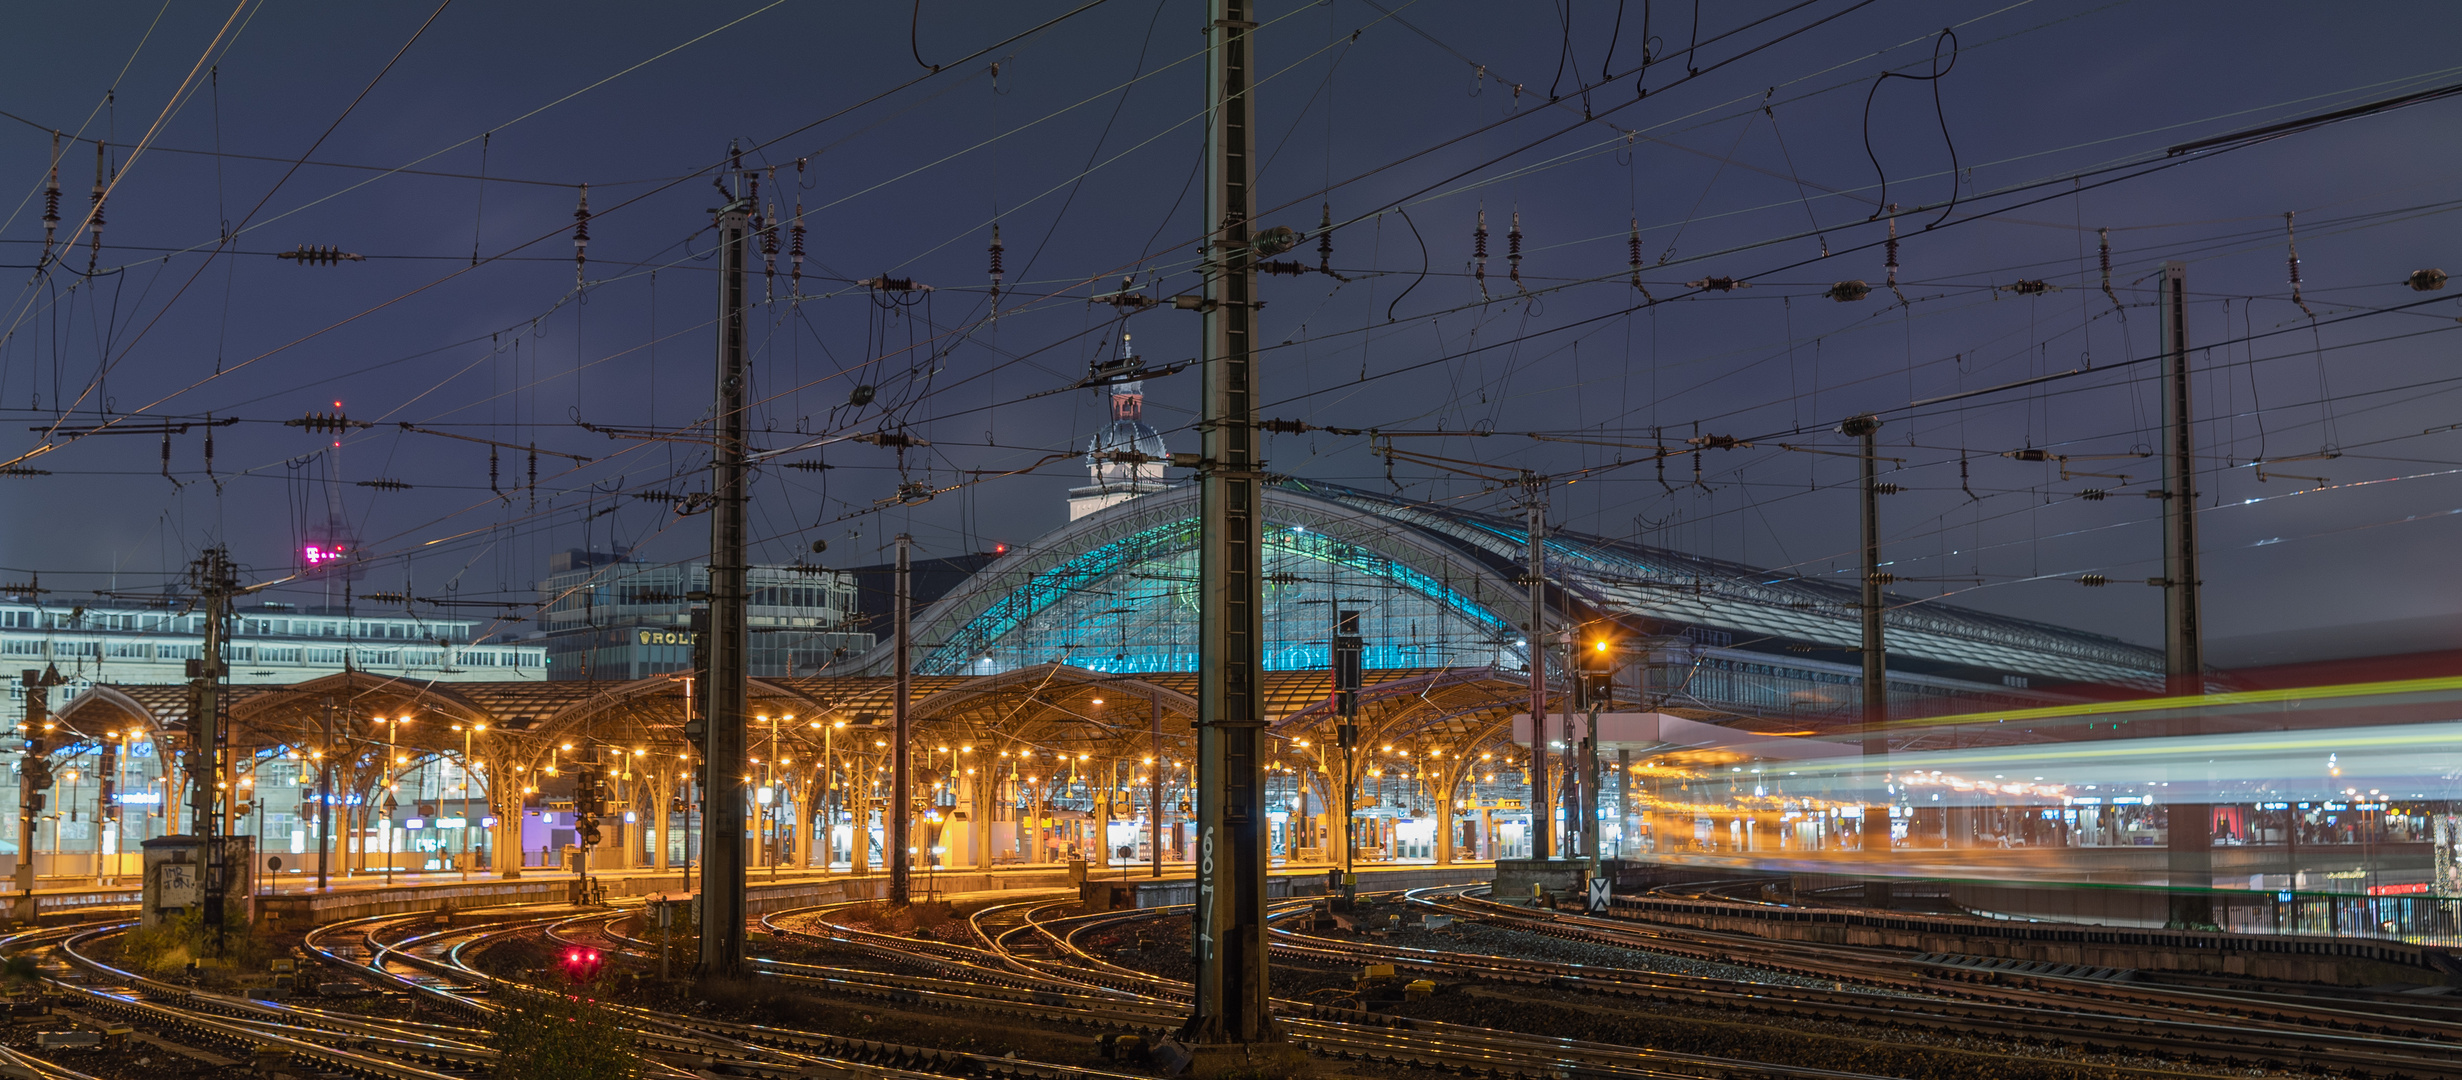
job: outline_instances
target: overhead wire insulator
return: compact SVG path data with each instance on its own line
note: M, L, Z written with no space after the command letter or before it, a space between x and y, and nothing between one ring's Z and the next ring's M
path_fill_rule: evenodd
M1333 274L1330 265L1332 250L1332 224L1330 216L1330 202L1321 204L1320 231L1318 235L1319 272L1329 275Z
M2292 302L2313 320L2314 313L2305 302L2302 293L2302 282L2299 259L2296 246L2295 212L2284 212L2288 252L2287 263Z
M2046 281L2037 279L2020 279L2008 285L1997 287L1996 291L2009 293L2022 296L2039 296L2050 292L2059 291L2058 287Z
M2098 228L2100 269L2101 273L2101 288L2116 311L2121 309L2112 285L2112 264L2108 233L2108 228Z
M805 252L806 231L800 192L803 188L802 180L806 169L807 159L799 157L796 161L796 178L798 193L795 199L790 248L791 265L790 270L790 296L801 297L800 282Z
M313 433L323 433L342 434L354 428L368 428L374 425L369 422L352 420L339 411L331 414L311 412L301 418L283 421L284 426L299 427Z
M1655 303L1655 299L1650 293L1640 276L1642 261L1641 246L1637 217L1629 220L1628 245L1628 265L1631 286L1642 294L1646 302Z
M1509 279L1519 291L1528 292L1522 283L1519 271L1522 258L1521 250L1522 236L1518 208L1511 212L1511 222L1508 234L1508 249Z
M355 485L372 489L390 491L409 490L414 485L395 479L380 479L359 480Z
M988 275L990 283L990 307L994 318L998 315L1000 294L1005 278L1003 259L1004 251L998 223L992 225L991 239L988 248Z
M54 250L56 230L60 220L59 213L60 192L58 174L61 134L54 130L52 138L52 157L45 188L44 237L44 248L38 264L48 262Z
M883 292L929 292L934 290L933 286L919 283L913 279L893 277L883 274L870 279L865 279L856 283L861 286Z
M2109 581L2108 576L2101 574L2083 574L2077 580L2080 585L2090 587L2102 587L2108 585Z
M801 297L800 283L805 256L806 232L803 215L803 207L799 195L796 200L790 242L790 296Z
M576 280L576 291L580 290L585 283L586 250L589 241L588 226L590 215L587 199L587 184L583 183L580 187L578 206L574 214L574 237Z
M2449 280L2446 272L2440 269L2432 268L2415 271L2406 278L2407 286L2415 291L2424 292L2442 290Z
M764 274L765 296L774 297L774 282L776 271L776 258L779 248L777 230L775 226L776 210L773 202L768 209L768 225L760 232L764 262Z
M105 221L105 203L107 163L107 143L97 140L96 179L91 194L91 224L88 275L95 273L99 262L99 254Z
M1474 234L1474 275L1484 299L1489 295L1486 283L1487 245L1488 233L1485 221L1484 208L1480 207L1477 212Z
M1898 284L1899 256L1899 244L1897 226L1898 204L1892 203L1886 208L1889 214L1888 233L1886 244L1886 285L1902 304L1908 303Z
M302 245L289 252L276 253L276 259L293 261L301 265L335 265L344 261L365 261L365 255L342 251L337 247L328 245L322 246Z
M1737 289L1752 287L1750 282L1742 279L1724 276L1714 276L1687 282L1687 287L1699 289L1708 292L1728 292Z
M1871 291L1870 286L1860 278L1835 283L1831 288L1825 291L1823 295L1835 301L1843 303L1860 301L1867 298Z

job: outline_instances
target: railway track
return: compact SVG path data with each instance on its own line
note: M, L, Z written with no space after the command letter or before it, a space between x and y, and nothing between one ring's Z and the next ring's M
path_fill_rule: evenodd
M1690 1054L1412 1019L1278 998L1274 1006L1288 1036L1312 1051L1334 1058L1511 1077L1651 1078L1713 1076L1818 1080L1871 1080L1870 1074L1773 1065L1742 1059ZM908 955L946 966L962 978L986 969L1006 972L1015 982L983 1007L1065 1021L1087 1006L1108 1012L1105 1022L1136 1026L1158 1033L1175 1028L1186 1015L1186 988L1178 982L1110 963L1085 951L1077 939L1095 930L1127 922L1185 916L1186 907L1091 915L1059 915L1075 898L1018 902L979 912L973 922L982 945L962 949L941 943ZM897 950L897 939L826 920L826 908L781 914L811 916L826 929L791 927L778 915L764 921L773 932L815 941ZM947 990L919 985L913 975L838 976L859 991ZM789 978L814 978L769 961L764 969ZM1305 903L1280 906L1289 913L1305 908Z
M32 954L72 1015L125 1023L194 1049L250 1060L267 1052L330 1074L398 1080L465 1080L493 1072L494 1051L455 1037L435 1025L360 1017L307 1006L264 1001L192 989L124 970L99 960L88 951L95 941L124 931L129 924L117 921L35 931L0 940L0 952Z
M1384 962L1454 977L1567 990L1645 1002L1706 1005L1766 1016L1900 1025L1979 1035L2035 1037L2106 1051L2157 1050L2184 1060L2420 1077L2462 1077L2462 1015L2429 1003L2413 1003L2407 1016L2303 1003L2280 996L2141 986L2098 979L2033 977L1997 983L1952 975L1897 954L1837 946L1807 945L1536 911L1472 897L1454 890L1420 890L1411 900L1464 918L1570 941L1764 969L1831 983L1832 989L1721 984L1722 980L1613 971L1549 961L1425 952L1279 931L1276 939L1295 956Z
M1398 899L1468 921L1575 942L1753 967L1827 982L1827 988L1711 978L1338 938L1283 926L1306 902L1276 904L1271 947L1279 960L1342 969L1378 963L1538 1004L1576 994L1629 1007L1688 1006L1731 1012L1757 1023L1815 1020L2051 1041L2096 1051L2161 1052L2188 1063L2462 1080L2462 1009L2427 1001L2322 1000L2240 987L2177 986L1946 970L1937 961L1837 946L1801 946L1671 927L1519 909L1453 890L1421 890ZM1186 1016L1186 985L1100 957L1085 944L1090 936L1138 922L1185 917L1185 908L1078 915L1074 897L1033 897L973 911L964 923L971 941L922 941L851 926L839 905L770 915L761 922L770 934L854 953L849 966L759 958L759 975L824 993L1165 1039ZM91 947L126 924L97 923L0 937L0 951L33 954L76 1014L135 1025L183 1045L244 1060L270 1050L330 1076L464 1080L492 1072L495 1052L469 1035L472 1026L367 1017L301 1003L264 1001L182 987L104 963ZM1863 1074L1524 1033L1276 998L1277 1014L1290 1038L1318 1054L1351 1060L1550 1080L1723 1076L1878 1080ZM891 1080L1131 1080L1131 1074L614 1005L657 1075L680 1077L715 1068L751 1078L861 1072ZM554 992L481 971L473 954L522 934L618 952L650 952L652 944L627 934L628 911L594 911L439 930L424 917L388 916L329 925L309 934L308 951L347 975L412 995L472 1022L520 1005L524 994ZM81 1073L2 1049L0 1063L40 1077L75 1080Z

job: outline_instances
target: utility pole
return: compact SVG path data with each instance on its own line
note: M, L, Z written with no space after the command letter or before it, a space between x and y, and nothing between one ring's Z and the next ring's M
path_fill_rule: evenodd
M335 702L330 694L322 700L323 747L318 759L317 815L320 846L317 875L317 887L321 893L329 887L329 864L344 851L343 846L335 842L332 824L332 774L335 752L334 719ZM332 848L330 854L323 852L326 847Z
M48 688L63 682L54 665L41 669L24 669L20 676L25 695L24 747L18 763L21 796L15 883L19 893L12 913L13 921L26 926L35 925L39 907L33 893L35 887L34 838L40 814L47 807L47 792L53 785L53 773L49 758L51 721L48 703Z
M1335 702L1339 720L1336 743L1342 755L1341 798L1342 825L1341 829L1343 878L1337 901L1340 910L1351 911L1356 902L1355 844L1352 833L1356 810L1355 754L1358 741L1357 717L1359 693L1363 683L1363 658L1364 638L1360 631L1360 612L1338 609L1332 645Z
M1550 798L1549 753L1545 736L1547 693L1543 642L1546 589L1544 570L1544 540L1546 532L1545 478L1525 474L1523 481L1528 497L1526 585L1528 589L1529 609L1526 639L1530 686L1531 743L1529 765L1529 804L1532 858L1547 859L1554 857L1554 805Z
M2167 693L2175 697L2204 694L2198 539L2196 535L2195 443L2187 335L2184 262L2167 261L2159 279L2164 402L2164 571L2163 575ZM2169 926L2185 930L2214 926L2212 903L2211 806L2202 801L2168 804L2167 841L2171 893ZM2203 734L2197 706L2175 710L2170 733L2178 737Z
M1253 30L1249 0L1209 0L1207 80L1208 142L1203 220L1206 231L1204 292L1197 302L1203 318L1200 480L1201 520L1196 919L1193 930L1194 1006L1180 1035L1199 1046L1239 1047L1247 1068L1257 1068L1256 1046L1278 1039L1269 1004L1266 910L1266 817L1262 799L1262 495L1253 348L1257 308L1252 196L1255 172L1251 85Z
M912 536L902 533L896 537L894 596L894 638L895 696L893 705L892 770L890 801L885 817L890 875L888 902L892 905L907 905L911 898L911 827L910 754L911 727L910 706L912 682L910 648L911 588L910 565Z
M732 176L734 195L716 213L720 257L715 419L711 487L714 500L707 588L709 612L705 771L700 973L704 978L740 975L745 959L745 793L742 785L747 697L745 558L746 473L745 416L746 381L745 272L751 200L744 196L740 157Z
M1867 413L1839 424L1838 433L1860 439L1860 511L1863 560L1859 609L1861 628L1863 754L1867 784L1873 779L1884 779L1884 797L1865 804L1860 841L1868 868L1887 861L1892 845L1886 778L1888 702L1885 643L1883 633L1883 580L1880 569L1876 435L1882 424L1878 417ZM1865 902L1868 907L1887 908L1891 903L1891 880L1885 876L1867 875L1864 885Z
M1163 713L1158 694L1150 698L1152 733L1152 753L1149 770L1149 830L1151 877L1159 878L1162 874L1163 771L1165 766L1162 737L1162 723Z
M226 901L229 868L223 836L226 831L220 811L228 737L223 711L227 703L223 685L226 674L223 653L229 605L238 584L225 548L206 548L191 565L192 579L205 603L202 657L189 662L193 699L189 747L192 819L202 850L202 924L212 932L218 952L226 934Z

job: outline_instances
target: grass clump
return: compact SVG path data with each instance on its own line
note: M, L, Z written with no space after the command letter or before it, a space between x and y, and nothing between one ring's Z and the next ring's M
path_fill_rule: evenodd
M632 1080L642 1075L634 1034L622 1026L620 1013L589 999L544 993L525 993L503 999L510 1008L498 1017L491 1044L499 1055L494 1080Z
M153 927L134 927L120 937L120 957L141 972L158 976L184 973L193 962L202 972L261 972L277 951L244 926L227 928L218 951L200 911L193 909L164 917Z

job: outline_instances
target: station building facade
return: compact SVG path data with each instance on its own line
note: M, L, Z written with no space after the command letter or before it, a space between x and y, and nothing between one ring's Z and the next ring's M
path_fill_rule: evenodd
M639 563L622 554L574 549L552 555L548 575L539 585L539 624L551 678L623 681L689 670L693 654L692 597L707 589L707 565ZM875 637L861 630L857 582L851 573L796 566L759 566L747 568L750 674L759 678L816 672L871 648Z

